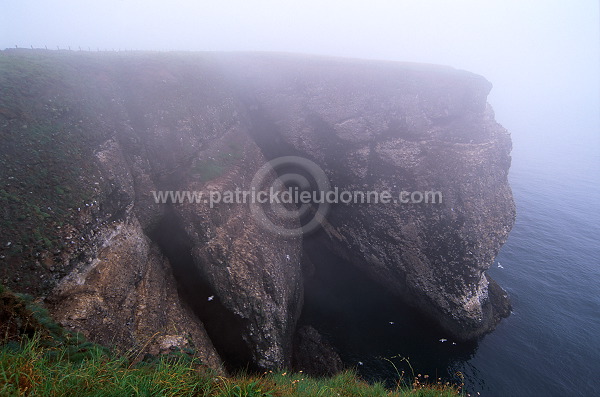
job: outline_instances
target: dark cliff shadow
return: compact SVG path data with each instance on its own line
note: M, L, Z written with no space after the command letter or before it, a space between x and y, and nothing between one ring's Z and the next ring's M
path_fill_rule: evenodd
M420 373L458 383L462 380L455 375L457 365L468 361L477 350L478 341L464 342L454 341L434 322L370 279L363 271L337 255L328 248L328 237L322 230L303 238L304 254L311 268L304 270L305 301L298 327L313 326L334 347L347 367L355 368L365 379L374 381L383 380L393 387L398 379L396 368L410 378L412 369ZM266 116L257 103L248 98L247 104L248 116L252 122L251 134L264 155L268 160L287 155L299 155L306 157L282 139L279 125ZM328 159L327 170L343 169L339 161L344 158L342 149L335 141L335 133L321 120L315 116L308 121L326 146L339 147L339 151ZM335 175L336 180L347 182L339 175ZM407 358L410 364L402 358Z
M164 215L158 223L148 234L153 241L158 245L162 253L169 260L176 283L180 299L191 308L196 316L203 324L209 337L218 353L223 360L228 371L234 371L247 369L255 370L251 352L242 337L245 326L243 320L228 309L222 304L196 264L192 255L192 242L183 227L183 223L173 209L169 206L165 211Z
M413 368L416 374L427 374L432 378L440 377L448 381L460 383L460 378L455 374L457 365L468 361L477 350L477 341L463 343L452 340L440 327L373 281L355 266L331 252L325 245L326 237L322 231L304 239L305 254L312 266L305 278L305 303L299 324L313 326L335 347L346 366L355 368L361 376L370 381L383 380L393 387L398 379L396 368L410 378ZM403 358L408 358L410 365Z

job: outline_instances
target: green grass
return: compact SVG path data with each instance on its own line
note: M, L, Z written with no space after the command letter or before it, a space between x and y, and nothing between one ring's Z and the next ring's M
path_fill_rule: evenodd
M460 390L455 386L439 382L434 384L423 382L419 374L412 383L399 382L393 391L380 384L369 384L363 381L351 370L329 378L316 378L290 372L241 373L230 376L223 376L204 365L189 351L178 351L158 357L148 355L141 361L135 359L141 355L134 350L120 354L115 351L86 340L82 335L65 331L53 321L46 310L29 296L15 293L0 285L0 396L195 396L262 397L295 396L301 397L330 396L412 396L417 397L462 395Z
M6 283L37 295L45 295L54 285L53 279L45 267L32 265L42 257L46 258L45 266L59 269L62 265L53 254L75 248L65 237L67 231L84 229L78 208L82 208L99 198L94 184L99 172L92 160L94 147L105 138L101 131L98 114L105 114L110 99L105 99L100 105L90 100L97 97L95 89L83 95L86 79L82 70L94 63L84 58L76 59L65 55L47 56L39 52L30 52L14 56L2 51L0 55L0 151L0 254L6 265L0 268L0 278ZM13 275L19 275L16 282Z
M354 372L347 371L330 378L311 378L299 373L289 374L285 372L265 373L260 375L240 374L228 377L221 376L205 366L197 359L184 354L164 356L151 361L132 364L127 358L116 356L93 344L84 360L75 360L59 347L49 348L42 346L40 337L35 336L19 346L7 345L0 351L0 395L5 396L153 396L212 396L251 397L300 396L304 397L325 396L455 396L461 393L454 387L443 385L420 385L401 386L394 390L388 390L381 384L372 385L360 380Z

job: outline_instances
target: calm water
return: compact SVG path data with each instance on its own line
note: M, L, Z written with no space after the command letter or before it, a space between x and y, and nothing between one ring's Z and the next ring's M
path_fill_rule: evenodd
M454 345L451 340L441 344L439 338L448 338L439 329L408 309L393 307L388 297L375 287L364 285L362 278L336 257L321 258L329 265L320 269L320 278L307 285L307 310L304 316L333 341L347 364L355 366L363 376L369 379L396 380L396 369L410 373L411 369L401 357L407 357L415 372L457 381L457 370L464 374L467 391L490 396L585 395L600 395L600 183L600 164L596 148L575 145L568 150L535 158L527 159L516 149L510 179L518 211L517 220L509 238L489 272L509 293L513 306L513 314L502 322L495 331L476 343Z

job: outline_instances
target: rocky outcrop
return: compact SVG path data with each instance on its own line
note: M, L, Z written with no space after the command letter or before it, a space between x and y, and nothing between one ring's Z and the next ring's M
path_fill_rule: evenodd
M189 242L191 259L199 272L198 277L189 284L189 291L197 290L198 280L202 280L209 288L212 299L206 304L210 306L221 305L230 313L231 320L224 322L223 313L216 313L207 326L215 328L211 334L222 340L220 344L226 355L240 366L247 366L249 362L260 368L273 368L290 367L293 332L302 307L302 283L300 263L301 237L287 238L275 236L260 227L250 213L247 206L235 203L216 203L212 206L206 203L185 203L173 208L173 216L179 220L179 226ZM184 185L187 191L224 192L244 189L257 171L267 161L241 126L230 131L199 154L200 162L204 159L236 157L235 161L219 176L207 182L197 175L191 175ZM207 302L208 294L194 296L196 300Z
M293 335L302 304L302 284L299 260L301 245L300 238L278 238L264 233L242 206L222 204L211 209L208 203L157 203L152 192L172 190L189 191L242 189L267 160L247 134L247 121L241 118L240 106L215 64L192 58L167 60L144 55L127 58L90 55L75 58L55 53L11 52L1 54L8 65L2 80L10 115L20 114L22 118L3 117L2 134L8 142L2 153L5 165L3 197L16 197L6 220L16 223L25 213L24 229L40 215L46 228L40 234L50 243L46 244L3 228L12 250L6 250L3 282L18 290L44 296L53 315L67 328L85 333L92 340L143 353L160 353L171 348L194 347L204 362L214 368L261 368L278 368L290 366ZM45 168L19 173L16 163L29 157ZM65 177L46 180L37 178L36 172ZM57 150L47 147L54 140ZM13 144L20 152L7 150ZM42 202L48 209L40 213ZM22 205L30 191L27 206ZM81 196L69 192L86 192Z
M255 174L268 160L293 154L314 161L339 190L384 191L440 191L444 201L438 204L334 205L320 232L329 249L344 257L398 297L398 304L411 303L430 315L457 338L470 339L488 331L510 310L504 291L484 274L513 226L515 209L507 179L511 143L508 133L496 123L486 100L491 85L479 76L445 67L290 56L246 54L67 54L59 52L6 51L1 54L0 86L5 95L0 102L2 181L0 196L4 204L2 238L3 282L15 290L46 296L52 312L65 326L86 333L91 339L127 348L138 346L152 353L193 345L206 363L214 367L282 368L290 366L296 323L302 309L301 236L276 235L262 228L245 204L205 202L157 203L153 191L223 191L249 188ZM305 327L295 338L305 362L323 349L323 357L334 357L315 332ZM297 227L302 220L291 216L288 227ZM324 360L321 366L338 366L338 361Z
M504 293L488 287L490 281L486 273L514 224L515 208L507 178L510 161L511 140L507 131L494 121L494 114L485 100L492 85L480 76L446 67L342 60L317 60L255 57L227 64L243 65L244 71L232 71L248 77L247 104L253 110L254 135L262 149L270 157L292 153L312 160L321 166L334 186L341 191L390 191L399 202L401 192L441 192L438 204L396 202L385 205L351 204L333 207L325 226L331 249L355 263L374 279L405 300L425 311L458 339L470 339L491 330L510 310Z
M120 222L115 223L98 232L102 243L88 260L77 265L59 284L48 300L55 319L67 329L83 332L86 336L104 345L115 345L124 350L136 352L139 358L143 357L143 352L154 354L168 352L170 348L196 348L202 362L216 369L222 368L222 362L204 328L187 304L179 299L169 264L157 249L145 236L135 217Z
M99 170L98 185L98 199L87 205L82 216L90 226L87 235L75 237L85 242L77 257L71 259L73 265L67 275L63 277L47 299L53 315L65 328L82 332L97 342L107 345L115 345L121 349L136 352L140 359L144 352L156 354L172 348L197 347L198 354L204 363L216 369L222 369L223 364L203 326L187 304L179 298L175 281L170 264L144 232L134 212L135 195L132 174L120 145L112 139L99 146L94 157Z

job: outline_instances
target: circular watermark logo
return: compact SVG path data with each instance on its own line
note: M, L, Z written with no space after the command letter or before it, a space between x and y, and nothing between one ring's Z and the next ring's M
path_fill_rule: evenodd
M273 233L286 237L293 237L308 234L318 229L322 224L329 210L329 203L324 198L331 189L330 183L324 171L313 161L297 156L286 156L277 158L266 163L257 171L251 183L251 191L260 193L256 195L263 199L250 202L251 213L260 226Z

